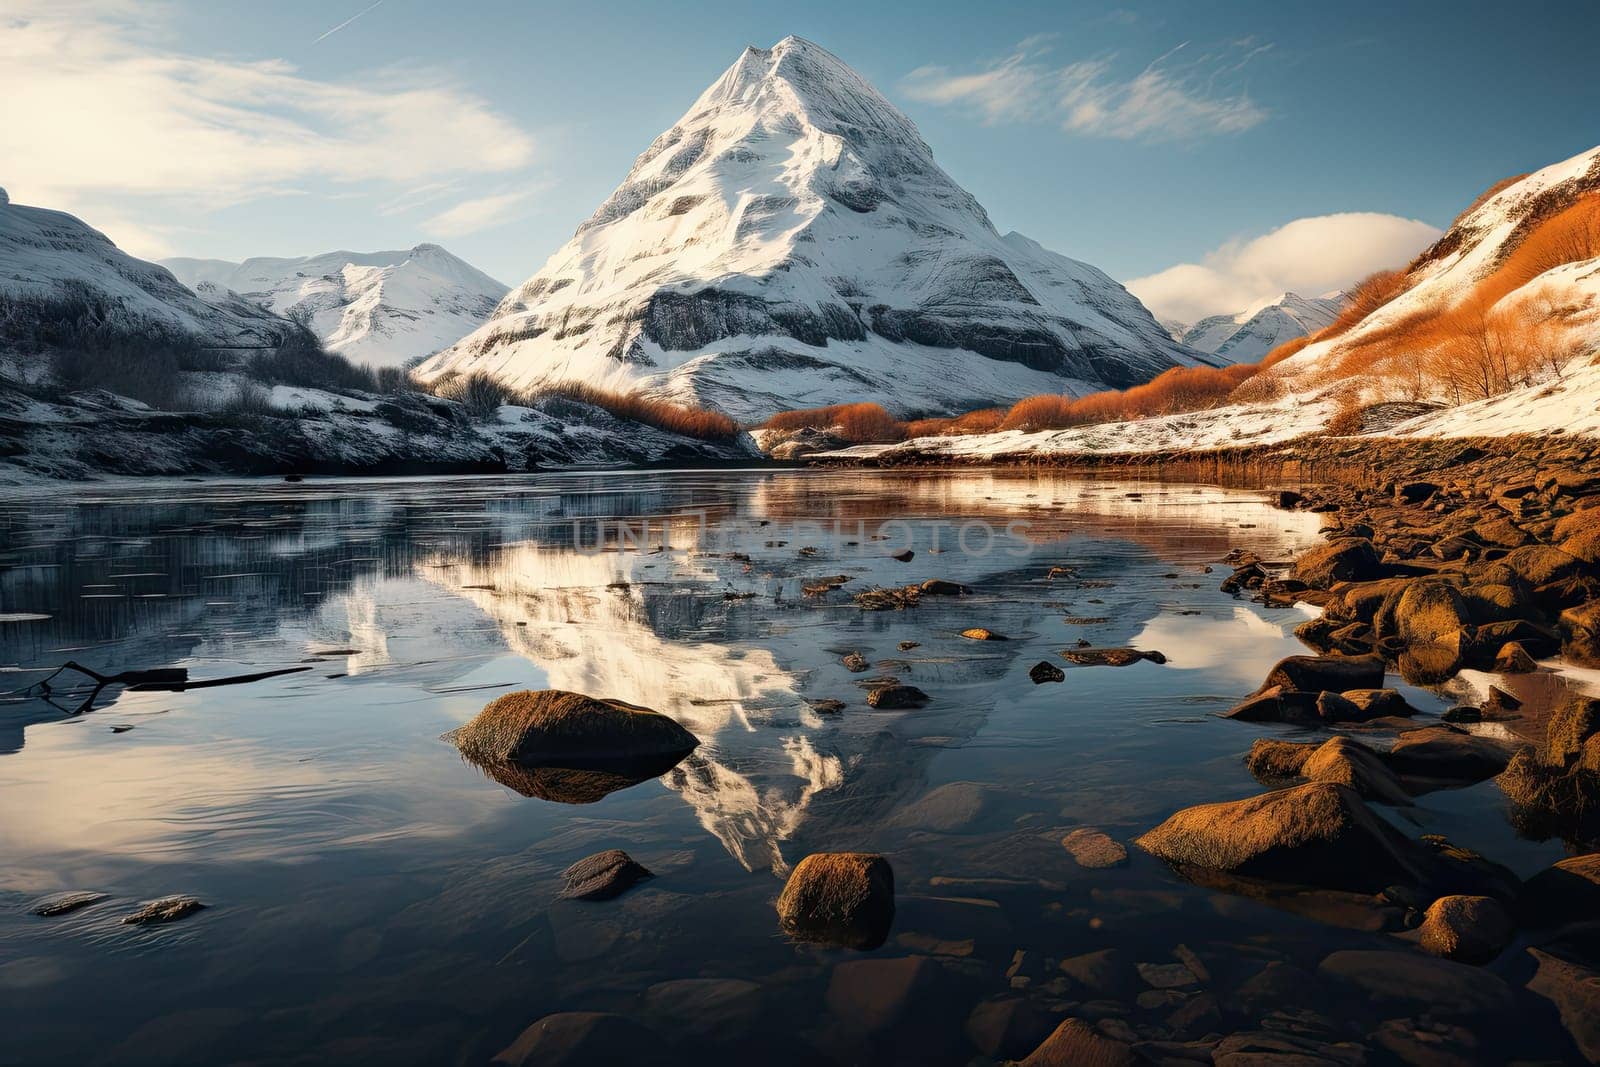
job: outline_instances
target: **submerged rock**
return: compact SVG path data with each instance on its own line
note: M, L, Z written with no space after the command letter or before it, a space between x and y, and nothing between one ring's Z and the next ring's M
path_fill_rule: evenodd
M1392 884L1414 884L1426 880L1426 858L1420 848L1367 808L1353 788L1334 783L1315 782L1242 800L1201 805L1182 810L1136 840L1135 844L1170 864L1286 884L1375 893Z
M1567 961L1535 948L1529 948L1528 953L1537 963L1537 971L1526 987L1531 992L1549 1001L1555 1008L1562 1024L1585 1059L1591 1063L1600 1063L1600 971Z
M1128 855L1125 847L1097 829L1082 827L1069 832L1062 840L1063 845L1080 867L1094 869L1100 869L1121 866L1127 863Z
M626 1016L600 1012L564 1012L545 1016L524 1030L513 1043L494 1057L492 1063L515 1067L589 1067L599 1064L620 1063L654 1065L672 1062L667 1049L658 1034Z
M1412 730L1402 733L1387 754L1386 761L1391 769L1402 775L1463 783L1482 781L1496 776L1505 770L1511 757L1511 750L1501 742L1445 725Z
M1346 950L1332 953L1317 968L1320 977L1355 988L1366 995L1381 1012L1424 1011L1445 1018L1476 1019L1505 1016L1513 1012L1515 1004L1511 991L1501 979L1476 967L1406 951Z
M865 950L880 947L886 939L894 916L894 876L889 863L880 855L865 853L816 853L804 858L794 869L776 903L781 929L798 940Z
M856 673L861 673L870 669L870 663L858 652L852 652L843 657L842 663L849 672Z
M962 596L971 594L971 589L963 584L942 579L927 579L918 587L922 595L939 596Z
M1002 641L1009 640L1006 636L982 627L973 627L961 631L959 636L970 640L983 641Z
M563 871L565 886L559 896L564 899L605 900L616 897L640 881L653 877L653 873L636 862L623 850L611 849L586 857Z
M53 917L65 915L108 899L108 894L94 891L75 891L56 895L37 902L32 909L32 914L43 917Z
M174 896L153 901L146 904L138 911L125 917L120 921L125 925L158 925L177 921L192 915L206 907L203 903L196 898L187 896Z

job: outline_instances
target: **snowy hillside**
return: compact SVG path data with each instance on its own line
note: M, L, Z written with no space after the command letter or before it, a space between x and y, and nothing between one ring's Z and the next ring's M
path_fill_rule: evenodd
M1258 361L1278 345L1316 332L1331 324L1338 314L1343 302L1339 296L1306 298L1294 293L1285 293L1236 314L1212 316L1184 329L1179 336L1183 344L1200 351L1210 353L1234 363L1246 363Z
M232 291L281 315L304 311L326 348L359 363L395 367L442 349L483 324L508 288L435 244L421 244L412 249L369 253L335 252L300 258L254 257L241 263L201 259L170 259L163 262L181 281L198 288L210 286Z
M783 409L847 401L879 401L896 411L959 410L1040 393L1137 384L1174 365L1208 361L1173 341L1140 302L1104 273L1015 235L1000 236L977 201L942 171L911 122L845 64L815 44L790 36L770 49L751 48L637 159L627 178L538 273L504 299L492 320L419 368L424 378L483 370L517 387L573 379L614 388L635 388L753 419Z
M1416 346L1392 339L1413 336L1445 313L1479 298L1500 309L1526 309L1535 320L1551 322L1580 348L1600 343L1600 258L1593 254L1600 241L1600 177L1600 147L1493 188L1462 214L1439 240L1406 269L1397 294L1343 333L1312 343L1274 369L1287 382L1307 381L1353 371L1347 356L1365 354L1363 371L1399 369L1417 355ZM1588 236L1568 235L1560 240L1589 249L1530 278L1507 267L1536 229L1582 200L1592 205Z
M124 254L108 237L68 213L12 203L0 190L0 297L45 298L61 295L68 286L84 286L108 296L127 316L129 327L145 321L192 333L214 346L249 348L271 346L289 326L281 319L254 306L225 298L210 302L183 285L167 268Z

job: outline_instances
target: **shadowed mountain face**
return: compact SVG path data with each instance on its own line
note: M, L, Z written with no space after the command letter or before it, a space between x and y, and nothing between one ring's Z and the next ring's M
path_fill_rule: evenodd
M424 377L480 370L519 386L573 379L614 387L634 387L755 419L781 409L850 401L879 401L898 411L960 409L1044 392L1132 385L1200 356L1172 340L1137 299L1095 267L1052 253L1016 233L1000 236L977 201L941 170L911 121L838 58L808 41L790 36L770 49L751 48L637 159L626 180L539 272L504 299L492 321L422 366Z

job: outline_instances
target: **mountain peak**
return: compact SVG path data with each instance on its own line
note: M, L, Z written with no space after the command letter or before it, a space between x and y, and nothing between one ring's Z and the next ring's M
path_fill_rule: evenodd
M788 37L769 48L748 47L636 160L624 180L544 267L502 303L494 320L418 369L425 376L482 369L520 387L576 379L610 388L637 388L755 418L789 407L872 399L902 410L953 410L1038 393L1135 384L1194 356L1169 338L1140 303L1105 274L1018 237L1000 238L979 202L943 171L911 121L837 56L803 38Z

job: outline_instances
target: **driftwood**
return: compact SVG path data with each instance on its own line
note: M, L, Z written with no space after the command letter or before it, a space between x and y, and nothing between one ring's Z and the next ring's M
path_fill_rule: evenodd
M69 714L82 714L91 710L95 700L108 685L122 685L133 691L158 691L177 692L253 682L273 677L312 670L308 665L210 679L190 680L187 668L162 668L142 670L129 670L107 675L72 661L68 661L28 689L37 689L44 699L49 700L53 692L51 683L64 672L71 671L86 677L94 683L86 699L75 709L69 710Z

